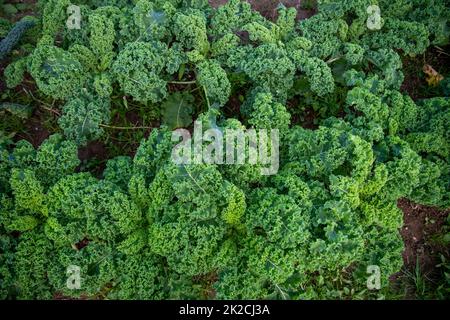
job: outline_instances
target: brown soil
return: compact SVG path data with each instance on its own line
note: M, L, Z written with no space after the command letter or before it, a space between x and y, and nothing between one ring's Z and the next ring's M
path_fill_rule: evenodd
M440 262L439 258L439 254L443 254L446 258L450 258L450 248L445 246L444 244L436 240L436 236L442 235L443 227L445 226L447 217L450 213L450 209L445 210L416 204L406 199L402 199L398 201L398 206L404 213L404 225L401 230L401 234L404 241L405 247L403 254L404 268L409 271L414 273L417 266L422 275L433 281L437 274L436 265Z
M19 21L22 18L26 16L33 16L35 15L35 11L33 6L31 6L25 10L18 11L17 14L15 14L13 18L13 22ZM10 1L5 1L5 5L6 3L15 4L22 4L35 5L37 1L35 0L8 0Z
M83 295L78 298L69 297L64 295L60 292L56 292L53 296L53 300L89 300L87 296L85 295Z
M417 88L427 85L425 81L421 70L417 70L416 65L417 61L407 59L403 59L403 64L404 70L412 70L407 72L404 71L405 79L401 86L400 90L408 95L415 101L423 97L420 96L417 91Z
M315 112L312 108L309 108L305 110L302 115L302 119L301 126L306 129L314 130L318 128L318 125L314 122L317 117L316 113Z
M25 10L18 11L17 13L12 16L8 17L3 17L1 18L6 18L11 21L10 22L14 23L26 16L35 16L36 12L35 7L37 0L8 0L10 1L5 1L5 4L9 3L14 5L17 4L27 4L31 6ZM10 55L1 61L0 66L0 75L3 75L4 70L9 63L10 61L9 62ZM6 85L3 80L1 76L0 79L0 92L2 92L6 89Z
M241 106L241 102L238 97L238 95L232 95L227 103L224 107L223 109L225 118L235 118L241 121L242 122L243 120L241 116L240 110Z
M22 139L29 141L35 148L38 148L44 140L54 133L48 130L45 126L45 122L50 120L55 121L59 115L59 110L53 109L54 111L45 110L46 106L41 106L40 102L33 102L34 111L30 118L26 120L25 126L20 133L15 136L15 141ZM36 85L29 74L25 74L23 82L13 90L18 94L24 94L26 91L36 96L37 89ZM0 86L5 85L0 77Z
M412 267L416 266L417 258L423 270L433 268L436 262L435 258L436 252L448 251L448 249L431 240L433 235L439 234L446 222L447 217L450 212L450 209L445 210L441 210L437 208L415 204L405 199L402 199L397 202L399 207L404 213L404 225L401 231L405 244L405 249L403 256L405 266Z
M23 132L17 134L14 138L15 141L22 140L22 139L26 140L32 144L34 148L38 148L52 133L44 127L43 123L43 119L45 119L48 115L44 113L44 112L40 110L36 110L33 114L31 118L27 120Z
M314 122L317 117L317 115L313 109L311 108L305 108L307 109L303 110L301 114L295 113L291 113L291 125L293 126L298 125L306 129L315 130L318 128L318 125ZM287 102L287 108L291 110L295 110L299 104L298 99L295 98Z
M6 68L7 64L8 63L3 63L1 64L0 65L0 75L2 75L2 77L0 77L0 92L4 92L7 88L6 84L3 80L4 69Z
M435 87L430 87L426 81L426 77L422 69L425 64L432 66L437 72L445 77L449 75L450 71L450 45L439 48L432 46L430 47L425 54L413 58L407 57L403 58L402 62L403 64L403 71L405 78L400 90L411 96L412 99L416 101L422 99L434 97L437 93Z
M216 291L213 286L218 280L218 275L215 271L210 273L196 276L193 277L193 281L194 283L202 285L203 288L205 288L203 292L204 299L209 299L207 300L215 299L216 297Z
M88 142L87 146L83 147L80 148L78 154L79 159L82 161L88 160L94 158L94 157L98 159L107 159L108 157L106 150L106 149L103 143L99 141L93 141L89 143Z
M80 250L85 247L89 244L89 240L86 238L84 238L84 239L75 244L75 247L79 250Z

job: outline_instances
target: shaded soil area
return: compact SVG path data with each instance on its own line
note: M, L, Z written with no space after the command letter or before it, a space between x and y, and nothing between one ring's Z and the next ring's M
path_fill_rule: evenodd
M9 121L8 126L3 129L11 128L17 134L13 137L15 142L23 139L29 141L36 149L52 134L58 131L57 121L60 115L60 111L49 106L45 106L43 102L32 101L30 95L37 95L37 89L29 76L27 75L24 82L14 89L15 93L6 102L14 102L16 96L22 95L23 101L17 101L20 104L33 106L33 111L30 117L25 120L21 120L13 116L14 115L5 114L5 121ZM0 86L3 84L0 78ZM18 121L24 121L20 124Z
M313 108L309 107L304 110L300 114L295 112L291 112L291 125L293 126L298 125L306 129L315 130L319 127L317 121L318 117L319 117L316 113ZM294 98L294 99L287 101L287 109L295 110L299 104L298 98Z
M106 167L106 162L109 158L108 152L106 147L104 143L100 141L91 141L85 146L79 148L78 153L78 157L82 163L80 166L79 170L83 171L87 170L93 172L95 175L100 176Z
M18 21L24 17L30 15L30 16L35 15L35 7L37 0L7 0L9 1L4 1L4 4L10 4L22 6L17 12L13 15L11 20L14 22Z
M415 274L418 272L428 281L432 284L439 284L440 271L435 267L441 262L440 255L443 255L446 259L450 259L450 248L440 238L449 227L446 223L450 209L444 210L432 207L416 204L406 199L399 199L398 206L404 213L404 224L400 232L405 245L405 249L403 253L404 270L396 276L397 281L404 273ZM407 298L413 298L416 292L407 292Z
M405 266L415 268L417 261L424 271L428 271L435 266L436 262L435 256L438 252L449 254L449 249L438 242L433 241L433 236L440 233L450 212L450 209L442 210L437 208L420 205L405 199L398 200L398 207L404 212L404 225L401 231L402 237L405 243L405 249L403 256Z
M38 148L51 134L51 132L43 126L43 122L42 119L48 115L43 115L41 111L37 110L30 119L26 122L24 132L20 133L15 136L16 141L24 139L31 143L35 147L33 148Z
M218 275L215 271L210 273L196 276L193 277L193 281L194 283L200 285L203 289L204 287L202 294L204 298L205 299L209 300L217 298L216 297L216 292L213 286L219 279Z
M85 295L83 295L79 298L75 298L67 296L66 296L60 292L56 292L53 296L53 299L56 300L91 300L91 298L90 298Z
M401 91L411 96L412 99L416 101L422 99L443 95L443 90L441 86L431 86L427 83L425 74L423 70L424 65L428 64L440 74L447 77L450 73L450 45L441 47L431 46L424 55L413 57L407 57L403 58L403 71L405 78L401 87Z

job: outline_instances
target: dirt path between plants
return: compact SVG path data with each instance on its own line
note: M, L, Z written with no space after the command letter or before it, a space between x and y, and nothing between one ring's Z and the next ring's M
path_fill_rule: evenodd
M405 244L405 249L403 256L405 267L413 269L419 266L420 270L425 274L430 274L439 262L438 258L439 252L448 258L450 257L450 248L446 247L437 237L442 233L447 217L450 213L450 209L445 210L441 210L437 208L419 205L405 199L398 200L398 206L404 213L404 225L401 230L401 234Z

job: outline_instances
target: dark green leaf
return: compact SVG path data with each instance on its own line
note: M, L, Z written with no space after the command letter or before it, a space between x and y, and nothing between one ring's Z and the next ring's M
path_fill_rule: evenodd
M14 103L3 103L1 104L0 105L0 113L7 111L16 116L23 119L26 119L30 117L32 112L32 107L27 105L23 105Z

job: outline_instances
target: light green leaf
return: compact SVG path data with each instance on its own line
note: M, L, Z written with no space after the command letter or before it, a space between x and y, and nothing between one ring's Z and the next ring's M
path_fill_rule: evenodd
M189 126L192 122L192 116L193 108L192 103L194 102L194 98L191 94L187 93L181 93L177 92L168 97L168 98L162 105L162 109L163 123L171 129L181 128Z

